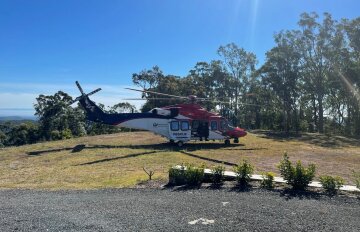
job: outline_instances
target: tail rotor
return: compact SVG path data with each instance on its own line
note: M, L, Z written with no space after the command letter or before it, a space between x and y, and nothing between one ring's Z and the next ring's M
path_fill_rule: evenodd
M87 97L96 93L100 91L102 89L100 88L96 89L93 91L87 94L85 94L83 90L78 81L75 82L75 83L77 86L81 94L81 95L77 97L73 100L70 103L70 105L76 102L81 100L82 99L87 98Z

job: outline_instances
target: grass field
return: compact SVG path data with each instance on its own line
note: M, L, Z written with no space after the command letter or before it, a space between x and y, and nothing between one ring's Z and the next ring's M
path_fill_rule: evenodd
M194 142L187 144L181 149L167 144L165 139L146 132L132 132L107 135L85 137L62 141L47 142L30 145L0 149L0 188L29 188L52 189L86 189L116 187L130 187L148 178L142 169L144 166L155 171L154 179L167 179L167 171L171 165L185 163L204 164L209 167L219 163L225 163L227 170L231 170L233 165L244 159L248 159L256 168L256 174L265 171L272 171L279 175L276 166L286 150L292 161L301 160L304 164L313 163L317 164L317 176L325 174L342 176L348 184L353 184L352 170L360 171L360 144L358 140L341 137L332 137L315 134L306 134L296 138L284 138L280 135L261 132L250 133L237 144L225 147L222 142Z

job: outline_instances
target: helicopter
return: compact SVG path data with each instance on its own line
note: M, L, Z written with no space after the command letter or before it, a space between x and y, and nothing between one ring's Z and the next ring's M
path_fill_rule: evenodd
M210 112L199 105L196 101L209 101L221 103L220 101L215 101L204 98L197 98L194 94L187 97L161 93L145 90L125 88L129 90L186 100L190 102L155 108L145 113L106 113L88 97L102 90L99 88L85 95L85 93L77 80L76 83L81 95L73 100L71 104L79 101L80 105L85 109L87 118L90 121L127 128L144 130L152 132L168 139L170 143L176 144L180 147L192 140L198 141L207 140L223 140L225 145L229 145L232 138L234 143L239 143L239 138L247 135L245 129L232 126L230 122L225 118L216 113ZM137 100L135 99L126 99L129 100Z

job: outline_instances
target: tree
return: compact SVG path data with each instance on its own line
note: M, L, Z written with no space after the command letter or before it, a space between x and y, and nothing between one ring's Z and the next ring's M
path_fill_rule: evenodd
M215 110L218 103L216 103L215 100L219 100L226 101L226 94L219 94L219 91L223 90L222 87L227 84L226 79L228 77L222 67L220 61L212 61L210 64L206 62L198 62L193 69L189 70L189 74L187 77L188 81L185 83L184 89L191 90L191 94L193 94L201 98L207 98L214 101L206 101L202 103L207 110Z
M9 145L13 145L17 146L27 144L33 143L37 142L38 138L38 127L34 123L28 122L24 122L26 123L22 123L19 125L15 125L12 129L8 134L7 143Z
M149 90L161 93L174 95L187 96L187 94L184 94L184 87L183 82L187 81L186 79L182 79L178 76L170 75L160 77L157 85L147 90ZM147 100L145 104L143 105L141 110L142 112L146 112L156 107L160 107L170 105L179 102L179 99L171 98L173 99L167 99L167 97L158 97L160 96L155 94L149 93L144 94L144 96ZM188 86L189 90L192 86Z
M110 108L109 112L112 113L134 113L136 111L136 107L127 102L122 102L124 103L120 103L116 104Z
M303 13L298 23L301 28L301 31L293 31L293 35L296 36L296 41L301 57L300 61L304 70L303 71L305 84L305 88L308 90L313 110L313 118L317 128L318 132L323 133L324 131L324 100L328 92L327 85L332 66L331 57L333 54L333 40L335 36L335 23L330 14L324 12L324 18L322 24L318 23L317 20L320 17L315 13Z
M348 99L347 126L350 130L350 132L357 136L360 136L360 17L353 20L348 20L344 19L341 24L344 33L346 38L347 46L346 52L348 53L349 57L346 61L346 65L343 69L343 74L339 74L346 90L347 95Z
M0 148L4 147L6 143L7 139L7 137L5 133L1 131L0 132Z
M231 43L224 46L220 46L218 50L218 54L222 57L225 64L228 70L232 76L232 85L234 89L234 95L232 100L234 100L233 104L234 112L236 116L238 115L239 97L244 95L249 92L249 89L251 85L252 79L252 75L255 70L255 66L257 62L255 54L250 52L246 52L243 48L239 48L235 43ZM237 118L234 122L235 126L239 123Z
M70 104L73 98L66 93L61 91L59 91L53 95L40 95L36 98L37 102L34 106L36 112L35 115L39 116L40 130L40 136L46 140L54 139L58 139L58 137L54 135L57 130L60 134L64 131L70 130L73 136L81 136L85 134L84 123L85 114L78 108L73 109Z
M294 46L294 39L291 32L282 32L275 35L276 47L272 48L266 55L267 58L265 63L260 70L260 75L262 75L262 81L270 87L270 88L277 97L279 102L281 102L280 106L283 110L283 128L288 133L290 129L292 116L295 110L296 115L296 103L298 99L300 89L299 86L300 68L299 64L300 56Z
M158 66L154 66L151 70L143 70L139 73L134 73L132 76L133 83L137 86L138 86L145 90L151 89L158 85L160 79L164 76L162 72Z

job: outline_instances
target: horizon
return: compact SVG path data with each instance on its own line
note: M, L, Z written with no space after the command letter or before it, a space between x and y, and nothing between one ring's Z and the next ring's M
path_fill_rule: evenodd
M343 18L352 19L359 17L360 2L355 0L337 1L306 0L301 2L281 0L268 1L260 0L249 1L245 0L220 2L215 0L209 1L183 1L179 2L149 1L109 1L105 4L95 1L62 1L60 5L54 1L42 1L32 2L20 1L1 1L0 6L0 26L4 35L0 38L0 116L33 116L33 105L37 96L41 94L49 95L61 90L76 98L79 94L74 82L78 80L87 92L99 87L104 90L91 97L95 102L110 106L119 102L123 98L139 97L139 93L128 91L123 88L133 87L131 75L158 65L165 75L169 74L185 77L196 62L220 59L216 51L220 46L233 42L247 50L256 54L259 67L264 63L266 53L274 46L273 34L285 30L298 29L297 23L302 12L316 12L321 17L324 12L330 13L336 21ZM142 105L140 101L128 101L138 108Z

